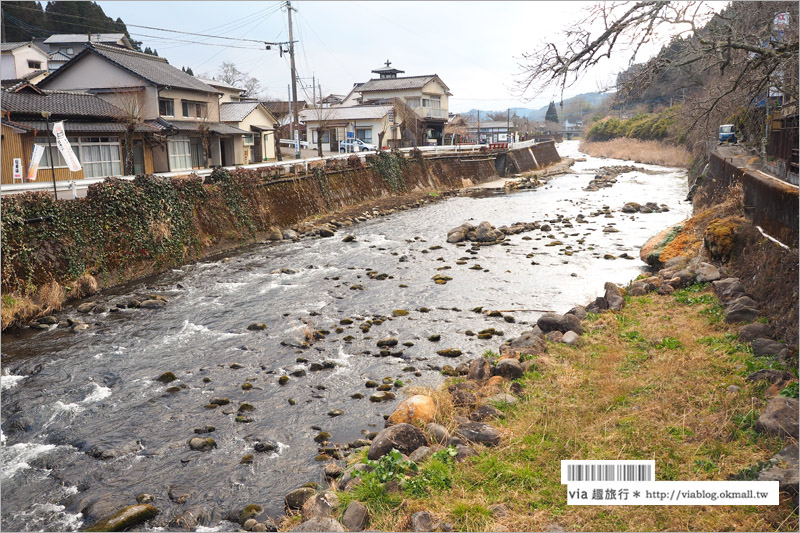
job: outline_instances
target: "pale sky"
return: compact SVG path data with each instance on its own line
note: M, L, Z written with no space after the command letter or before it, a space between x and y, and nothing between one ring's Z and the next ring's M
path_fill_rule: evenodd
M383 65L387 59L406 75L438 74L451 90L450 111L460 112L475 108L499 110L509 107L537 108L560 96L556 88L532 101L526 101L514 93L522 53L535 48L542 40L554 37L561 28L579 18L587 2L394 1L313 1L295 0L292 6L298 11L293 14L298 75L308 86L306 101L311 99L311 75L321 81L323 93L347 94L355 82L363 82L374 76L370 71ZM288 41L287 11L276 1L209 1L184 2L150 1L98 1L109 17L124 19L132 37L155 49L173 65L191 67L196 76L204 73L215 74L223 61L232 61L242 70L257 78L270 96L286 100L290 80L288 54L281 58L275 46L269 52L259 43L212 39L134 27L130 24L191 32L268 41ZM620 56L599 67L566 93L564 98L595 90L609 83L627 64L627 57ZM176 40L208 42L243 47L239 48L192 44ZM298 87L298 98L305 96Z

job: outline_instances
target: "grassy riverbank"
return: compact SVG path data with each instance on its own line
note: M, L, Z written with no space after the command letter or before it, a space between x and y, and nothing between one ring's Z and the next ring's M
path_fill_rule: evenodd
M588 315L579 347L549 342L547 353L534 358L535 366L517 380L524 389L518 404L501 406L506 418L492 422L504 435L497 448L479 448L479 454L447 469L440 459L419 464L423 479L432 479L423 496L405 489L395 493L370 483L370 488L340 494L343 510L345 503L360 498L370 511L369 530L409 531L409 516L418 511L429 510L441 524L449 522L455 531L532 531L562 529L569 531L797 531L799 523L789 498L783 493L781 506L670 506L652 507L566 506L566 486L560 484L560 461L564 459L655 459L657 480L724 480L770 458L786 444L782 439L757 433L753 426L763 405L765 383L750 383L744 378L755 370L773 366L773 360L754 356L750 347L738 341L736 329L722 321L722 308L708 285L695 285L668 295L629 297L623 311ZM452 425L453 409L449 405L440 410L437 422ZM297 523L289 520L283 528Z
M607 157L634 161L638 163L652 164L672 167L689 168L691 155L685 148L659 141L644 141L627 138L616 138L608 141L599 142L581 141L580 150L592 156L599 157Z

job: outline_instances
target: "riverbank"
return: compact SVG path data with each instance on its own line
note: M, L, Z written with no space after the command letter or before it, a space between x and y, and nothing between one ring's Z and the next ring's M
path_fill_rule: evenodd
M644 141L626 138L618 138L607 141L597 142L581 141L580 148L582 152L597 157L607 157L632 161L639 163L652 164L672 167L689 168L691 160L691 155L685 148L658 141Z
M363 452L338 481L330 479L334 493L307 494L311 502L282 520L280 530L306 531L330 514L352 529L354 515L361 517L360 528L387 531L678 531L683 530L796 531L797 407L797 381L776 353L767 353L752 333L764 325L756 321L747 327L724 319L733 295L730 282L707 282L722 275L710 266L695 260L686 270L676 263L656 276L634 282L621 292L608 283L604 301L616 310L588 312L578 307L569 313L585 319L568 327L583 333L568 343L541 318L537 327L546 330L520 337L470 362L462 377L452 378L438 391L409 391L432 398L438 409L432 414L420 408L412 419L394 418L404 412L401 404L389 420L420 424L425 433L409 428L391 433L392 444L410 456L369 461ZM780 506L664 506L657 509L649 506L566 506L567 487L560 482L561 459L654 459L656 480L781 479ZM389 451L384 442L393 430L378 433L369 449L370 460ZM788 402L790 407L777 422L764 413ZM331 499L333 509L320 514L316 502L320 498ZM335 520L326 524L328 530L343 531ZM417 431L424 446L408 436ZM366 469L353 481L353 468ZM325 468L337 478L342 470ZM782 462L794 456L793 465Z

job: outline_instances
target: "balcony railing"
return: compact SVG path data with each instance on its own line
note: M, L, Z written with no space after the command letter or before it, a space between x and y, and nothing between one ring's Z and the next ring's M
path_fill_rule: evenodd
M446 109L425 107L415 107L414 110L421 118L448 119L448 112Z

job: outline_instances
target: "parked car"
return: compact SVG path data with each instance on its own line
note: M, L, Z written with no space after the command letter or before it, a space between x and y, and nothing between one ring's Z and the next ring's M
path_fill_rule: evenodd
M728 124L719 126L719 132L718 139L720 143L726 142L733 143L737 143L737 139L735 127L733 124Z
M373 144L366 143L360 139L347 139L339 142L339 152L342 153L362 151L377 151L377 146Z

